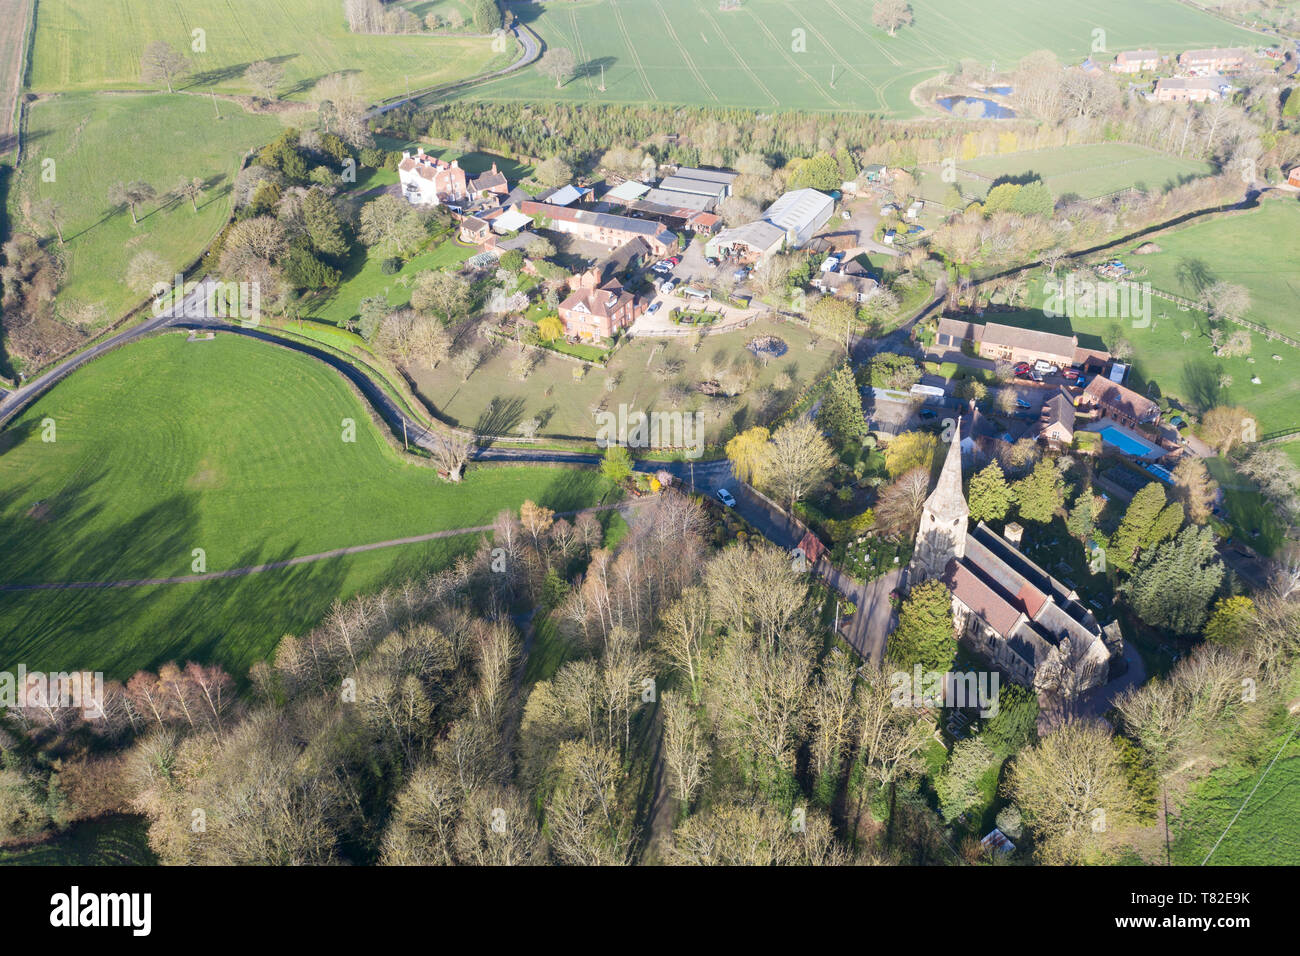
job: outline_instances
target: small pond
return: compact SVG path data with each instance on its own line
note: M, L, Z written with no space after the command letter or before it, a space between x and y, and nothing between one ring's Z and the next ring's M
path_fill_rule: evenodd
M958 116L975 119L1001 119L1016 118L1015 110L987 98L958 95L937 97L936 103L945 110Z

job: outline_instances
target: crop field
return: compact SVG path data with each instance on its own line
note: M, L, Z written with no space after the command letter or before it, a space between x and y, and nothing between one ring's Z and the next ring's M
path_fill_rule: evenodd
M25 41L30 20L31 4L36 0L0 0L0 158L4 158L17 145L15 140L18 96L21 91L25 61Z
M1162 48L1253 42L1255 36L1172 0L1149 0L1141 4L1110 0L1074 7L1051 0L1030 0L1012 5L1003 0L914 0L914 24L891 37L870 24L870 0L745 0L740 9L723 13L712 0L559 0L541 5L517 3L510 8L553 48L570 48L580 68L560 89L534 68L484 85L471 92L474 98L554 99L747 107L761 109L852 110L902 117L919 112L909 97L913 86L967 58L1006 67L1032 50L1051 49L1066 60L1079 60L1093 52L1093 29L1104 23L1108 49L1160 44Z
M1051 148L1036 151L984 157L959 163L958 170L964 195L981 197L987 193L992 179L1025 177L1042 179L1056 198L1073 195L1083 199L1090 199L1130 186L1161 191L1191 179L1210 175L1213 171L1211 164L1162 154L1142 146L1120 143L1099 143ZM984 178L960 177L964 171Z
M305 355L233 336L190 342L179 332L138 342L98 359L41 398L0 435L0 585L171 577L193 574L194 548L203 549L206 572L218 571L443 530L489 525L497 513L531 498L563 512L596 504L610 489L596 472L532 467L473 467L461 486L441 483L431 468L404 460L371 423L368 409L338 374ZM127 588L0 591L0 668L23 662L32 670L101 669L110 677L127 678L135 669L188 658L219 661L238 677L272 650L282 635L312 626L335 599L441 566L476 539L456 536L226 579ZM343 440L347 419L355 421L355 442ZM54 421L54 441L43 441L45 420Z
M594 364L580 382L571 377L578 364L548 354L523 383L511 370L518 353L508 344L494 350L465 382L451 362L412 372L418 390L444 417L491 434L510 434L523 419L536 417L542 422L541 435L594 439L596 405L617 412L620 405L642 411L704 411L705 441L714 442L734 428L749 427L766 401L782 405L844 352L831 339L819 339L797 324L759 321L745 329L707 336L698 352L692 351L691 337L634 339L616 352L607 369ZM755 373L750 388L736 399L712 403L695 386L737 363L752 364ZM764 366L744 347L751 339L775 334L789 345L787 353ZM680 406L672 406L664 397L674 382L686 389Z
M29 223L24 211L40 200L50 199L60 208L65 245L53 245L64 262L64 278L58 304L61 319L92 332L144 300L149 290L132 290L124 280L128 265L140 253L153 253L163 265L161 281L196 258L225 222L230 210L230 195L241 152L277 136L282 124L272 116L249 114L233 103L222 103L222 120L216 120L211 103L204 98L158 94L91 95L72 94L42 100L30 105L23 161L10 191L9 214L15 228L27 228L53 241L53 230L44 222ZM134 225L129 212L112 208L107 193L111 183L144 180L155 188L158 198L139 207L140 222ZM195 212L189 201L166 196L182 179L202 178L206 187Z
M181 88L252 93L242 74L251 62L262 59L279 61L285 67L284 97L303 100L317 79L341 71L359 74L364 95L376 99L403 92L408 83L414 89L455 80L507 64L517 55L514 47L503 53L495 52L488 38L362 35L349 33L340 0L40 0L32 59L31 88L37 91L70 90L140 89L139 57L150 42L162 40L190 56L196 71ZM205 50L194 51L195 31L201 29Z

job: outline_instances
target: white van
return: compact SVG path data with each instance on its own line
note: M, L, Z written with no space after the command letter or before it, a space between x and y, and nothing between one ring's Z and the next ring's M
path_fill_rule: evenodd
M1058 371L1058 367L1045 360L1038 360L1033 364L1033 369L1041 374L1047 375L1054 374Z

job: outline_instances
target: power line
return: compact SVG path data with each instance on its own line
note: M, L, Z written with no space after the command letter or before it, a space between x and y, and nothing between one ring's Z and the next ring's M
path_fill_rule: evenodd
M1245 808L1253 796L1296 734L1300 729L1300 722L1299 720L1278 752L1265 770L1219 838L1206 856L1201 865L1206 865L1213 854Z

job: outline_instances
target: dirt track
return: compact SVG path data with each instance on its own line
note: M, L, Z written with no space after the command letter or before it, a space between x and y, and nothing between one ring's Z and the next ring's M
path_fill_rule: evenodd
M21 89L24 66L24 39L33 0L0 0L0 157L7 155L17 146L15 123L17 102Z

